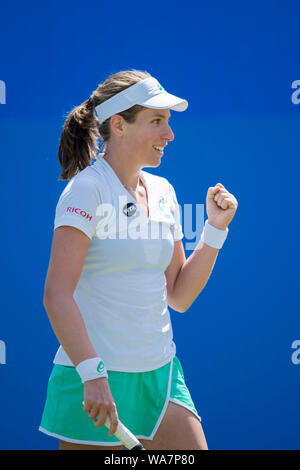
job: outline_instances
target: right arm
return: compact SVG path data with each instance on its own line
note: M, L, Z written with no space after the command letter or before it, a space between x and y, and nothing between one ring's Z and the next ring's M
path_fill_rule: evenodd
M49 266L45 284L43 303L54 331L60 343L75 367L84 360L97 356L88 336L82 316L73 296L77 284L79 280L90 241L89 237L79 230L70 226L62 226L55 229ZM104 424L107 414L111 420L110 435L115 432L118 422L116 407L110 392L107 378L100 378L84 382L84 409L93 421L97 417L95 425L100 426Z

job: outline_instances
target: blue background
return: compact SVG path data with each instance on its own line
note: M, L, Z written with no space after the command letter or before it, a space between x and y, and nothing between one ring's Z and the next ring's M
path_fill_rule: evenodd
M186 380L203 423L209 449L300 449L299 365L292 363L292 342L300 338L299 319L299 140L300 106L292 103L292 81L299 79L299 3L295 1L216 1L211 4L197 0L177 3L170 0L145 4L137 1L54 1L2 3L0 36L1 44L0 79L6 83L6 104L0 104L1 197L2 241L0 339L6 344L6 364L0 364L0 449L57 449L57 440L38 432L48 379L57 342L42 304L43 290L50 254L55 206L65 183L58 181L60 170L57 158L59 138L65 118L72 107L82 103L109 74L131 68L146 70L156 77L168 91L188 99L190 106L185 113L172 113L171 123L176 140L168 146L160 167L148 171L167 177L174 186L180 204L204 204L208 186L221 182L238 198L239 207L208 284L189 310L183 315L171 310L177 352L183 364Z

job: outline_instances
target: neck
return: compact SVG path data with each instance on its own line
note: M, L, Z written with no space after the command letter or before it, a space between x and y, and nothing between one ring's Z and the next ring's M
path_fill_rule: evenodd
M139 175L140 171L140 167L138 167L136 162L131 158L123 158L115 152L112 152L105 150L103 156L102 156L112 168L125 188L130 191L137 192L138 188L140 184L140 177Z

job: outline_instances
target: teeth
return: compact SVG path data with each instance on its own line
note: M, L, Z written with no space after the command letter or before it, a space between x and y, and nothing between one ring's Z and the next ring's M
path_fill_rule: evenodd
M163 151L163 147L154 146L152 147L156 149L156 150Z

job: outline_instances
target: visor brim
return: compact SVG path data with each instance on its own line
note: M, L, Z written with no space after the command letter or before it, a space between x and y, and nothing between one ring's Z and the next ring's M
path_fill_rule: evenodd
M150 98L145 101L138 103L139 105L150 108L157 109L171 109L177 111L185 111L188 106L188 102L185 100L168 93L164 92Z

